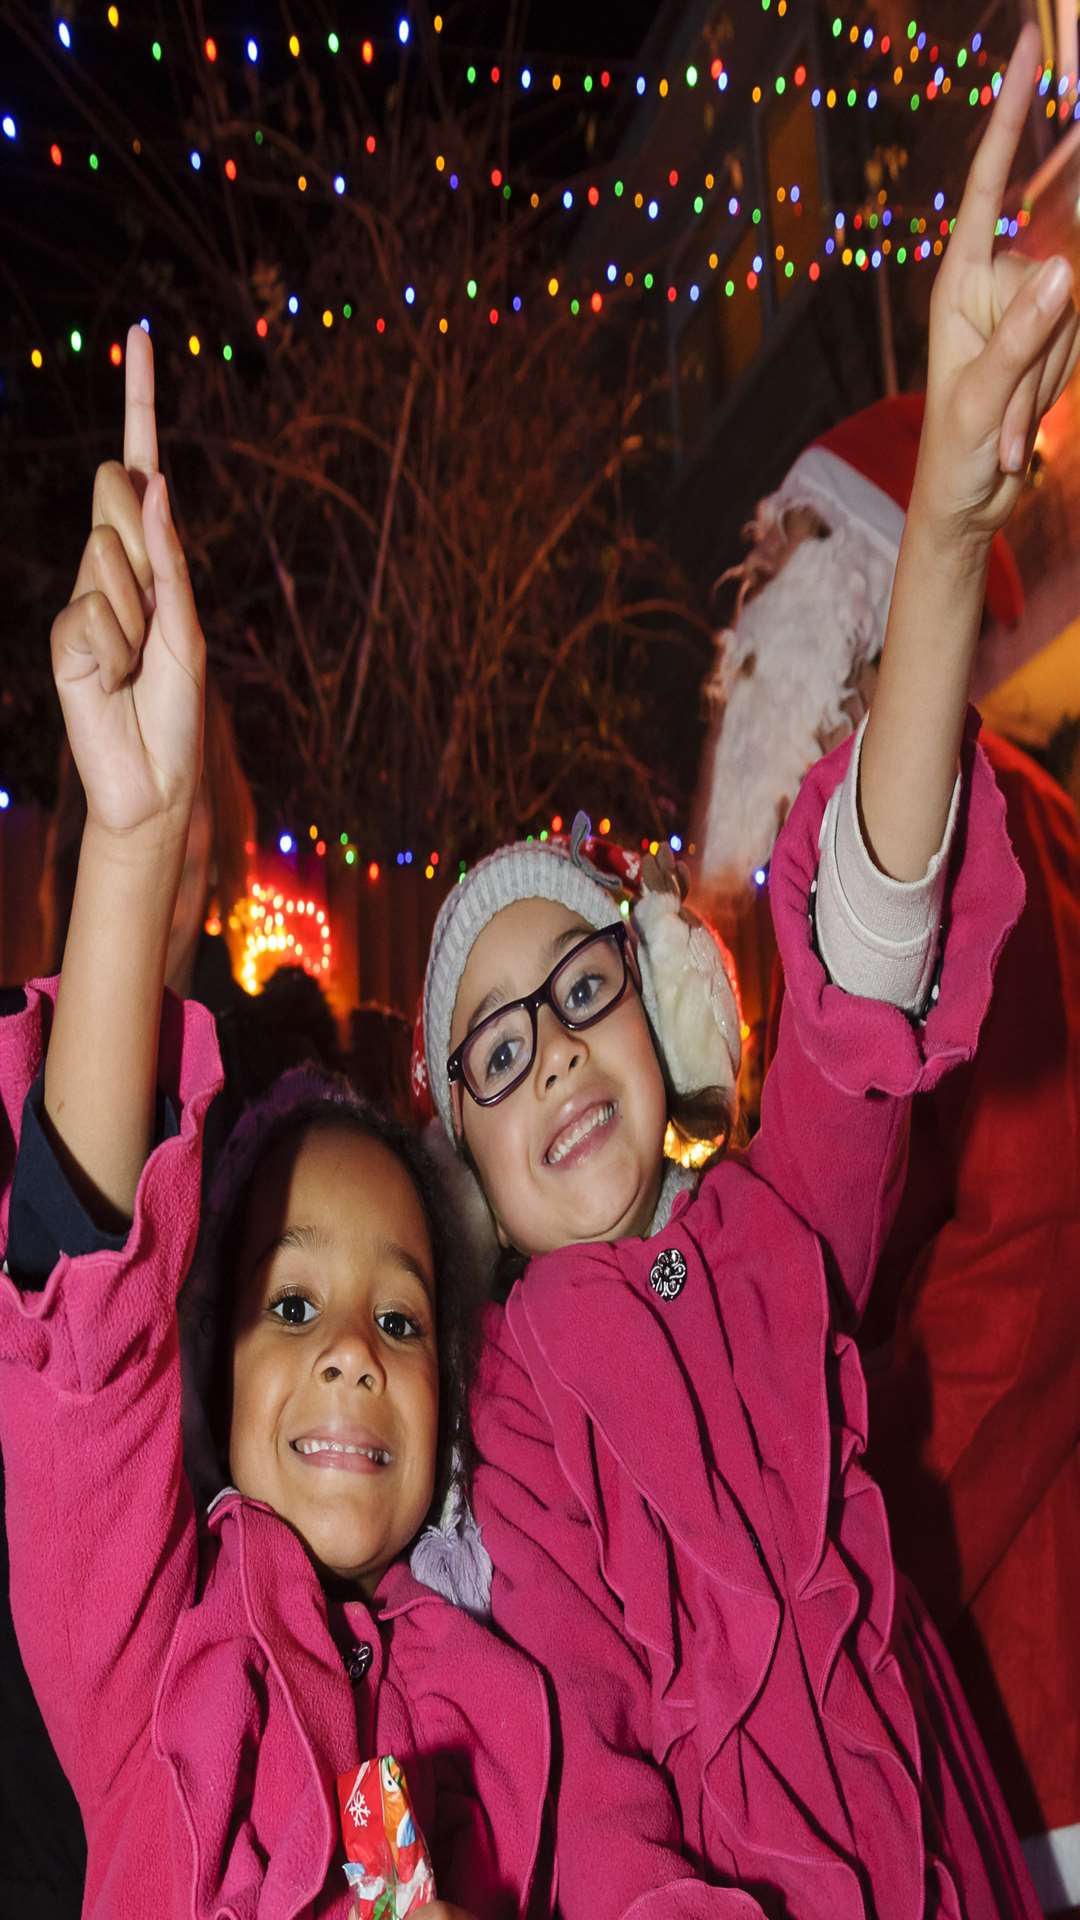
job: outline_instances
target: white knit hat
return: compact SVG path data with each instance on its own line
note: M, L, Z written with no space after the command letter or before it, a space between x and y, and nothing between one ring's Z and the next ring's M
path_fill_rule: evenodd
M731 957L711 929L684 909L677 888L642 889L642 856L591 838L587 816L577 815L568 846L556 841L519 843L500 849L474 867L443 901L432 937L422 1002L422 1041L413 1055L413 1093L419 1107L429 1098L451 1140L454 1136L450 1086L446 1070L453 1016L461 978L476 938L502 909L520 900L539 898L559 903L599 930L620 916L620 897L641 894L632 914L644 1003L665 1074L676 1093L691 1094L715 1087L726 1093L734 1091L741 1049L741 1018Z

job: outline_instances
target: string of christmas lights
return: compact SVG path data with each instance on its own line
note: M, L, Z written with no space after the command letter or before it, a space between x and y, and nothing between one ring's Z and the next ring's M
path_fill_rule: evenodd
M878 266L891 259L897 266L914 265L941 256L956 215L944 211L944 193L937 193L931 205L916 211L907 206L839 210L802 275L781 242L755 255L740 281L726 273L722 284L726 299L742 291L757 292L768 260L773 260L790 283L801 276L814 285L834 255L842 265ZM697 303L709 279L728 264L728 254L712 248L697 273L672 280L654 271L621 270L610 262L600 288L568 299L569 314L601 316L610 300L634 292L662 295L671 305L681 298ZM305 311L313 312L324 331L355 318L351 302L332 308L292 293L285 304L290 323L301 324ZM845 244L849 229L856 233L879 233L880 240L866 260L851 254ZM506 309L492 304L486 308L487 323L494 327L527 311L527 302L515 295ZM1030 222L1029 208L998 221L998 237L1013 238ZM64 344L77 357L88 343L80 327L71 327ZM46 351L37 343L21 351L38 372L46 366ZM472 277L464 290L480 315L485 311L484 292ZM115 370L123 367L123 345L113 338L103 350ZM423 316L415 286L408 285L403 297L414 321ZM193 330L186 341L190 354L198 359L207 343L205 333ZM266 344L271 338L271 322L263 315L254 324L255 341ZM428 319L443 337L451 331L448 315L432 310ZM235 361L233 341L224 339L217 348L226 365ZM550 274L544 290L551 300L563 290L557 274ZM373 323L379 338L390 336L390 320L382 314ZM763 224L764 209L754 206L748 215L752 228ZM789 195L797 201L800 189L778 189L779 200ZM733 221L745 210L728 203ZM141 325L150 333L151 320L144 316Z
M337 852L348 867L358 866L374 884L389 867L414 868L430 881L450 870L460 877L468 870L468 862L461 858L456 859L444 850L430 849L426 855L412 847L399 848L390 856L383 852L376 857L362 853L356 836L347 830L335 834L323 831L316 822L311 822L306 835L287 829L280 831L277 843L279 853L287 858L313 853L320 861ZM555 814L548 824L522 836L530 843L535 840L543 842L566 831L566 823L561 815ZM661 843L655 838L645 836L640 839L641 851L656 854ZM605 816L598 822L597 836L606 840L612 833L612 821ZM669 841L673 851L680 854L684 849L684 839L676 832ZM691 845L686 850L692 855L697 849Z
M982 70L982 78L965 93L970 106L987 108L1000 85L1001 68L993 66L977 32L968 43L947 51L912 19L907 25L907 63L894 53L889 36L878 36L874 27L845 22L838 14L831 22L832 38L894 62L890 76L895 86L911 80L911 71L924 56L928 78L922 91L911 91L908 106L948 96L953 84L942 63L946 56L959 76L968 65ZM623 179L531 192L531 207L559 205L569 214L598 207L608 198L623 202L655 223L667 213L704 215L721 184L715 171L707 172L692 198L677 169L668 170L665 190L650 194L640 187L631 194ZM549 300L562 295L572 316L602 313L606 301L636 289L645 294L662 291L670 303L685 295L692 304L702 296L702 279L671 280L648 269L634 273L609 260L598 285L582 293L565 288L558 271L548 271L544 287ZM901 265L940 256L949 222L933 221L929 207L908 219L912 247L891 235L869 251L839 246L840 264L875 267L890 259ZM492 326L525 310L523 295L486 297L475 276L466 281L465 293ZM878 104L878 89L864 85L844 89L812 87L807 97L815 110ZM336 308L293 292L287 299L288 325L312 309L325 330L354 317L351 302ZM1056 94L1051 94L1051 68L1039 68L1039 88L1049 114L1068 107L1080 118L1080 102L1062 77ZM825 264L837 251L837 238L829 231L802 272L811 283L818 281ZM770 97L809 86L806 65L798 64L790 76L779 73L771 83ZM408 281L399 292L413 322L425 314L420 288ZM746 292L756 293L765 269L765 253L755 255L741 282ZM745 223L747 212L739 193L730 193L725 208L733 223ZM779 245L771 255L789 282L801 271ZM491 189L508 199L515 190L498 167L490 171ZM76 355L83 351L84 328L73 324L67 331L65 347ZM802 188L795 182L777 190L777 200L802 205ZM41 344L25 343L24 351L36 371L46 364ZM257 341L267 341L273 321L264 313L253 322ZM13 115L0 116L0 131L12 142L20 137ZM240 177L235 156L227 154L220 169L227 183ZM442 153L434 162L453 190L459 179ZM60 19L56 34L67 52L75 45L70 24ZM249 66L258 66L262 48L249 36L243 52ZM195 326L188 335L189 352L196 357L203 351L204 333ZM197 149L188 151L188 165L198 174L212 162ZM323 184L328 192L345 195L349 186L339 173ZM123 366L121 342L110 339L106 350L112 365ZM715 245L708 255L707 271L714 275L726 261ZM442 335L450 330L449 315L431 310L429 318ZM65 165L64 149L54 140L49 147L50 162L59 169ZM306 193L317 178L315 166L297 177L298 190ZM377 42L360 41L360 57L366 65L374 62ZM407 47L412 30L403 14L396 34L399 47ZM233 341L218 337L218 349L226 365L234 359ZM219 59L218 42L207 38L202 53L212 65ZM716 58L708 71L711 79L726 82L727 68ZM1026 221L1024 215L999 225L999 232L1013 235ZM101 175L101 155L87 148L89 171ZM741 289L729 274L722 283L725 297L732 298ZM686 86L695 88L701 75L691 64L683 75ZM389 313L375 317L376 334L385 335L390 327ZM363 147L370 158L378 151L377 135L368 134ZM294 33L287 44L291 58L300 59L300 40ZM329 34L328 51L341 52L344 43L336 33ZM119 28L119 8L111 5L106 16L110 27ZM833 216L838 232L846 228L850 217L841 210ZM750 100L761 105L767 90L755 84ZM757 206L748 212L753 225L761 225L764 210ZM165 57L162 43L154 40L150 49L155 60ZM655 88L663 98L671 85L662 75ZM254 130L255 148L266 145L262 129ZM611 84L611 68L600 70L604 89ZM880 217L885 228L895 217L887 208ZM933 211L939 213L945 196L935 195ZM783 17L787 0L778 0L777 17ZM932 241L925 236L936 223L937 231ZM683 188L678 204L669 197ZM772 0L762 0L763 10L769 12ZM850 218L858 231L860 215Z
M899 57L877 83L863 81L846 86L812 87L809 96L814 109L865 106L872 111L882 101L882 87L911 85L906 104L914 112L921 104L954 96L954 77L946 72L944 50L910 22L908 31L915 35L905 61ZM970 49L961 46L951 58L957 70L955 97L973 107L987 107L998 92L1004 72L1000 62L991 63L977 33ZM600 204L600 187L596 184L582 191L570 185L539 190L524 187L516 189L500 168L491 169L491 186L509 200L516 190L526 194L534 210L544 204L562 205L567 212ZM808 68L801 60L788 72L776 73L768 83L755 82L747 92L753 106L808 84ZM1041 96L1051 93L1045 108L1052 118L1063 106L1073 107L1077 97L1076 78L1059 77L1055 86L1052 68L1040 66L1036 75ZM710 63L709 76L722 92L729 90L729 69L718 56ZM434 162L452 192L461 183L451 161L441 153ZM652 216L659 190L635 192L632 205ZM11 111L0 116L0 129L10 142L20 138L19 122ZM925 51L932 72L924 84L911 69ZM208 157L197 147L186 154L191 169L200 174ZM236 158L228 155L222 165L226 179L234 183L240 176ZM63 147L53 139L47 148L54 166L63 165ZM348 180L339 173L331 177L332 190L339 195L348 192ZM886 36L875 44L875 52L886 60L891 54L891 40ZM368 158L377 152L377 136L370 132L363 146ZM972 85L962 73L969 61L982 72ZM312 184L307 172L297 175L297 191L306 193ZM662 99L670 93L670 83L662 77L655 88ZM688 85L697 86L698 70L692 63L687 69ZM843 21L837 16L832 23L835 38L843 37ZM610 190L616 199L623 197L624 183L616 180ZM100 156L91 151L88 162L94 172L100 168ZM851 26L846 37L852 44L859 40L859 28ZM874 34L869 27L863 31L862 45ZM475 70L469 67L466 77L475 79ZM256 144L263 145L261 133L256 133ZM648 90L641 76L641 91Z
M668 97L679 88L691 92L711 81L722 93L730 85L727 64L717 56L701 63L691 60L673 76L647 74L636 61L619 57L597 62L572 57L521 56L508 65L501 53L466 48L448 39L444 44L446 58L459 60L466 85L486 84L532 98L543 85L557 94L577 86L585 99ZM242 29L223 35L206 35L201 50L204 61L215 69L258 70L267 55L298 61L316 51L335 57L353 54L369 69L388 53L399 56L410 48L415 34L407 14L401 14L393 36L366 36L329 29L324 35L301 38L295 31L268 46ZM912 63L929 48L932 61L942 55L961 70L970 59L987 60L978 31L959 45L947 43L911 19L905 29ZM833 17L831 35L872 56L888 57L892 49L891 37L869 24ZM70 22L62 17L55 21L56 36L65 51L75 51L76 36ZM789 13L788 0L761 0L761 11L782 22ZM155 36L144 43L151 60L159 65L167 59L167 43ZM109 28L120 28L120 8L114 4L104 11ZM436 12L432 22L436 36L442 40L444 18Z

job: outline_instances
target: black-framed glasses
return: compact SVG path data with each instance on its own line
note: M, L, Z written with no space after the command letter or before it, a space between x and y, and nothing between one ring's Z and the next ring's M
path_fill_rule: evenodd
M479 1106L492 1106L508 1096L529 1074L536 1056L539 1009L547 1004L565 1029L574 1034L597 1024L621 1003L629 983L640 984L625 922L621 920L582 939L557 964L537 991L507 1004L481 1020L446 1061L449 1083L461 1082Z

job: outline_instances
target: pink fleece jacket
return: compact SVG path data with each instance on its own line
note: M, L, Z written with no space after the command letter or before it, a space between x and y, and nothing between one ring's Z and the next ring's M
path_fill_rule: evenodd
M389 1570L369 1608L361 1599L332 1610L296 1537L270 1510L231 1491L216 1503L202 1543L182 1469L176 1296L190 1259L198 1219L200 1142L205 1111L221 1080L212 1020L200 1007L169 1005L163 1027L161 1082L180 1098L181 1133L153 1153L140 1181L132 1229L123 1252L60 1260L44 1291L24 1294L0 1277L0 1434L6 1470L12 1610L28 1674L85 1819L89 1855L84 1914L99 1920L296 1920L349 1913L335 1793L336 1776L369 1755L392 1751L403 1761L442 1895L483 1918L552 1911L542 1832L551 1743L544 1683L531 1663L415 1580L403 1563ZM50 989L29 988L26 1012L0 1023L0 1167L3 1237L23 1099L44 1054ZM368 1671L351 1686L343 1661L350 1646L367 1648Z
M547 1669L557 1707L559 1907L568 1920L707 1920L983 1920L1038 1911L1003 1805L945 1656L916 1597L895 1572L882 1496L863 1468L867 1394L853 1337L903 1177L909 1096L973 1053L997 957L1024 899L992 774L969 742L937 997L924 1024L830 986L813 947L810 909L822 813L852 748L850 741L809 775L776 850L770 887L788 987L780 1049L766 1085L761 1131L748 1152L716 1166L653 1238L567 1248L533 1261L502 1314L493 1308L473 1414L480 1457L474 1507L495 1566L491 1608L498 1625Z

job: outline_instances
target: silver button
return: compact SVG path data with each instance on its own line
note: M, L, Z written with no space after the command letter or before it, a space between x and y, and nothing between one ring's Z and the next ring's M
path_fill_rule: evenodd
M665 1301L674 1300L681 1292L687 1277L687 1265L681 1253L677 1248L667 1248L659 1254L650 1272L650 1284L658 1296Z
M356 1683L363 1679L371 1667L373 1655L373 1651L370 1643L358 1643L352 1647L345 1657L346 1672L351 1682Z

